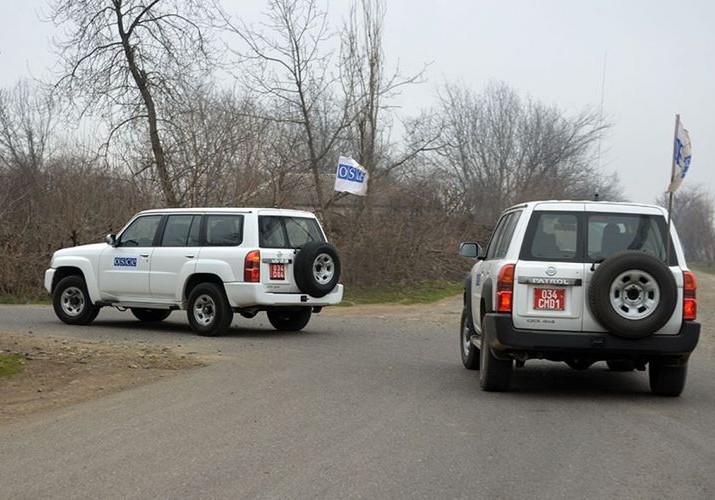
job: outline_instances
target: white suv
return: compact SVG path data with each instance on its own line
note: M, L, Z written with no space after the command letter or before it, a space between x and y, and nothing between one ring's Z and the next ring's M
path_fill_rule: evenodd
M685 386L688 359L699 339L700 324L696 322L696 277L687 269L681 245L674 227L670 231L670 250L666 252L667 214L661 207L638 204L573 201L542 201L513 206L502 214L485 253L477 243L462 243L459 254L477 260L466 280L460 338L462 360L466 368L480 370L480 384L485 391L500 391L509 389L513 366L521 367L529 359L544 359L565 362L574 369L585 369L595 362L605 360L611 370L623 371L648 368L651 391L658 395L679 396Z
M108 235L104 243L67 248L55 252L44 279L45 287L52 295L55 313L65 323L77 325L92 323L103 305L130 310L139 320L147 322L163 321L173 310L186 309L191 328L200 335L219 335L230 326L235 311L250 319L260 311L266 311L270 322L278 330L297 331L306 326L313 312L319 312L323 306L338 304L342 300L343 286L338 283L341 268L337 250L329 244L316 217L310 212L280 209L253 208L155 209L140 212L116 235Z

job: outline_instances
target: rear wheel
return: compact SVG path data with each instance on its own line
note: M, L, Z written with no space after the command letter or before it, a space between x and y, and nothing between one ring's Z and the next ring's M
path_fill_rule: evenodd
M467 369L474 370L479 370L480 366L480 349L476 348L471 341L471 338L474 332L467 317L467 311L463 310L460 323L460 336L461 356L463 364Z
M172 310L155 309L135 308L131 308L132 314L139 320L143 322L159 322L164 320L171 314Z
M214 283L202 283L193 288L189 296L187 314L188 320L193 331L202 336L215 336L220 335L226 331L230 326L233 318L233 312L221 286Z
M480 376L479 380L481 388L485 391L494 392L498 392L507 391L510 387L513 368L513 361L510 359L503 360L495 357L489 345L490 344L491 334L485 327L486 323L483 319L482 324L482 345L480 351Z
M283 331L298 331L303 329L308 323L312 315L312 311L310 307L304 307L299 309L281 310L277 310L267 311L267 315L270 323L276 330Z
M85 280L81 276L75 275L64 277L56 286L53 292L53 308L58 318L66 324L75 325L85 325L91 323L96 317L99 311L99 307L93 305L87 291Z
M674 397L679 396L683 391L687 375L687 363L679 364L670 363L666 360L657 359L649 362L649 379L651 391L656 395Z

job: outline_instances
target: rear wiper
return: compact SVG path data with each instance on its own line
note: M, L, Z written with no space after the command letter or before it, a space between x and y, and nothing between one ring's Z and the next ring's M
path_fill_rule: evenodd
M600 263L604 262L605 258L599 258L594 261L593 261L592 265L590 269L591 272L595 271L595 268L596 264L600 264Z

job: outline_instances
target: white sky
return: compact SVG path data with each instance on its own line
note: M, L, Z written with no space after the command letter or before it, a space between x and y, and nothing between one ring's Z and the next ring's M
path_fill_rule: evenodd
M606 61L605 114L614 125L603 139L602 168L619 173L626 194L632 201L651 202L668 185L675 113L680 113L693 141L693 161L684 185L704 185L710 192L715 184L715 2L709 0L683 0L676 2L637 0L500 0L461 0L439 1L386 0L385 52L389 63L399 64L405 74L419 70L423 63L430 63L425 84L408 90L400 101L407 115L434 105L434 89L446 81L459 82L480 92L489 80L502 80L521 93L574 112L586 107L599 108L604 57ZM38 20L47 3L40 0L0 0L0 86L8 87L24 76L44 77L53 62L49 37L59 35L51 24ZM223 1L226 10L249 21L258 19L258 13L267 4L265 0ZM348 0L331 0L328 7L336 27L347 11Z

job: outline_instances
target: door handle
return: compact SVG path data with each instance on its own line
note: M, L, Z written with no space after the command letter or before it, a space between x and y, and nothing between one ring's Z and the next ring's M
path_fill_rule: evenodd
M149 257L149 254L140 254L140 257L147 258Z
M190 259L194 258L194 255L185 255L185 257Z

